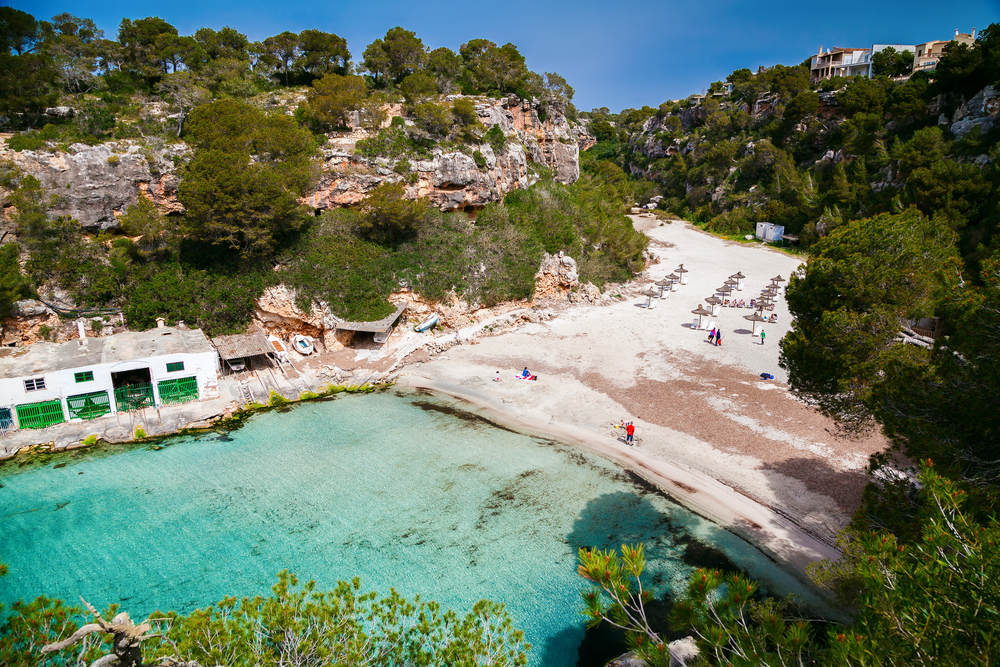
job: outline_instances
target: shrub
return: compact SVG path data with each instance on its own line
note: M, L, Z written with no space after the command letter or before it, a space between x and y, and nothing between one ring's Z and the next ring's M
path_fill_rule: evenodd
M107 163L112 166L119 164L121 158L117 155L113 154L107 158Z
M273 390L271 390L269 394L269 406L274 407L287 405L292 402Z
M41 325L38 330L38 336L44 340L48 340L52 332L52 328L46 325Z
M493 125L487 132L485 136L486 141L491 145L497 155L503 154L506 151L507 139L498 125Z
M97 443L98 437L95 433L87 436L81 441L84 446L92 446Z
M147 434L141 426L136 426L134 434L134 440L140 440L146 438Z
M415 106L413 110L413 117L416 125L433 136L440 137L446 136L450 131L453 121L453 116L446 107L432 102L427 102Z
M472 156L478 168L482 169L487 166L487 162L481 151L475 150Z

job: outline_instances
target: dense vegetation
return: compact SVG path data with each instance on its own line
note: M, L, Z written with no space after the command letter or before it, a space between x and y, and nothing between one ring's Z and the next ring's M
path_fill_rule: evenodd
M506 152L509 140L498 127L483 127L471 98L444 99L448 93L493 96L512 94L537 99L542 118L553 108L573 116L572 89L559 74L530 72L516 47L474 38L458 49L428 49L415 33L396 27L368 46L357 63L341 37L320 31L284 32L254 44L231 26L184 36L162 18L123 19L116 39L107 39L91 20L62 13L45 22L8 6L0 8L0 119L17 132L7 143L12 150L68 150L70 144L127 140L139 145L153 166L155 151L173 143L191 148L174 154L184 215L165 217L143 196L120 217L121 229L89 235L74 219L50 215L59 193L47 193L36 179L3 164L0 185L8 189L17 243L5 247L0 268L9 279L0 295L0 315L7 315L18 298L63 288L81 309L121 308L132 328L152 327L156 317L185 321L216 334L241 331L252 317L254 301L268 285L283 281L298 289L301 304L327 303L339 317L354 319L378 318L390 311L386 296L406 285L435 300L453 293L477 304L529 298L541 253L563 250L580 259L584 280L622 280L640 265L644 241L624 216L628 185L591 178L569 187L552 183L542 165L532 165L532 177L543 179L536 191L487 208L473 224L465 215L446 215L402 196L403 185L416 180L409 159L427 158L433 148L464 151L483 169L489 160ZM359 156L391 158L396 182L377 189L356 209L330 212L319 218L298 203L316 182L326 132L345 129L353 113L373 134L356 145ZM59 102L73 108L74 114L54 119L43 112ZM383 129L389 104L402 103L403 114ZM545 224L549 216L559 220L556 230Z
M992 665L1000 659L1000 588L1000 447L997 398L1000 394L1000 247L996 227L1000 206L1000 127L988 120L958 126L951 122L980 112L969 102L988 85L1000 86L1000 26L993 24L971 46L949 43L935 73L918 73L901 82L884 77L827 80L811 87L805 65L731 74L732 95L724 95L721 82L710 86L710 96L612 114L606 108L587 113L598 141L586 168L605 171L618 164L647 183L633 188L644 203L661 194L660 206L721 234L752 234L755 221L780 222L809 250L808 264L789 281L788 303L795 320L780 349L793 392L828 415L848 434L880 427L895 449L872 457L863 503L841 538L842 560L818 564L810 574L854 615L852 624L807 621L794 603L765 598L746 577L699 570L671 608L673 629L693 632L706 665ZM643 551L625 544L620 553L580 552L580 574L595 585L583 595L592 622L621 626L649 664L666 664L662 628L652 628L643 610L650 597L642 590ZM888 75L906 74L906 58L890 52L876 64ZM913 330L922 318L933 339Z
M84 664L114 664L132 667L185 664L222 665L229 667L254 667L266 665L388 665L469 666L485 664L507 667L524 666L529 646L503 606L483 599L464 617L418 597L409 602L393 590L387 596L361 592L359 579L338 582L333 590L320 592L312 581L301 584L293 574L281 572L270 596L238 599L230 596L210 606L185 615L157 612L151 615L144 641L135 641L143 632L115 643L124 636L108 632L84 633L82 644L42 655L42 647L70 637L82 628L77 620L111 623L121 610L115 604L97 614L43 597L29 603L16 602L0 627L0 665L54 667ZM119 656L119 660L100 659L109 655Z

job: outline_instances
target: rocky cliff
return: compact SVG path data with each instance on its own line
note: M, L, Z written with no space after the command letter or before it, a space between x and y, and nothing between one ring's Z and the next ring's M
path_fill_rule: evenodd
M533 163L552 169L556 182L573 183L579 178L579 151L593 145L593 139L583 126L572 127L561 112L550 108L545 121L540 120L537 103L511 96L500 100L477 98L476 111L486 130L498 125L507 140L506 148L498 153L487 143L475 148L481 153L484 164L480 167L470 152L434 150L430 158L416 161L380 158L369 160L354 154L354 145L370 135L360 128L331 138L329 147L325 149L322 174L314 193L306 198L306 203L318 211L358 203L370 189L384 182L408 182L407 191L409 197L427 197L433 205L443 210L477 208L498 200L507 192L529 186L538 179L528 166ZM390 109L390 118L400 113L399 109Z
M428 159L410 161L379 159L369 160L354 154L354 144L369 135L363 130L331 136L322 153L322 171L314 190L302 201L317 211L354 204L380 183L405 181L409 197L426 197L441 210L476 208L500 199L506 192L531 185L537 178L530 166L531 162L551 169L557 182L572 183L579 178L579 144L592 145L592 138L583 126L572 127L560 110L549 108L545 121L539 119L538 104L512 97L495 100L476 98L476 110L485 128L499 126L507 139L507 147L498 154L489 144L479 145L481 167L471 153L435 149ZM177 199L180 165L191 157L191 150L182 142L151 147L127 140L92 146L77 144L55 152L1 150L0 159L10 161L25 173L33 175L59 199L54 214L74 216L84 228L92 232L118 227L117 218L141 195L153 200L164 214L183 213L183 207ZM0 241L14 230L1 225L9 220L9 214L0 219ZM396 105L389 110L390 118L402 112Z

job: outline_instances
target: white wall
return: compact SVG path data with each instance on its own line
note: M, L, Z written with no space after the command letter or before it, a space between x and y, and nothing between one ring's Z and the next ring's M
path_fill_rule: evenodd
M51 371L13 378L0 378L0 407L9 407L16 414L16 405L59 399L62 404L64 414L68 419L69 413L65 397L100 391L108 391L113 415L117 412L113 392L112 373L149 367L156 405L160 404L158 381L197 376L200 399L218 397L218 355L214 350L200 353L181 353L151 357L110 364L99 364L69 369ZM26 392L22 381L43 376L46 386L44 390ZM75 372L93 371L94 381L79 383L75 382ZM168 373L166 365L175 362L184 362L184 370Z

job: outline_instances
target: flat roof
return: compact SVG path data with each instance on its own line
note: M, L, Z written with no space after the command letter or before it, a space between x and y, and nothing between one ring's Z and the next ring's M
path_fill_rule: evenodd
M0 348L0 377L16 377L103 364L125 362L144 358L176 354L194 354L214 351L209 340L200 329L179 329L171 327L163 327L141 332L127 332L105 337L86 338L86 343L81 345L79 338L62 343L39 342L24 348Z
M275 352L275 349L265 336L257 331L250 333L216 337L210 340L218 351L221 358L227 361L233 359L269 354Z
M408 303L404 303L398 306L393 314L387 317L377 321L367 322L355 322L341 321L336 323L336 329L341 330L348 330L362 332L380 333L388 331L402 312L408 308Z

